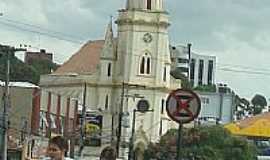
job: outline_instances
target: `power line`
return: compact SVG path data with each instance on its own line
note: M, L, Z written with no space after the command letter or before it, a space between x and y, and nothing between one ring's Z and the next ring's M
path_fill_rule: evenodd
M8 26L16 29L19 30L28 32L38 34L49 37L64 41L70 42L76 44L82 44L85 42L77 40L76 40L69 38L67 38L55 35L50 33L38 31L25 28L21 27L20 26L9 23L8 23L1 21L0 20L0 24Z
M270 70L270 69L263 68L251 67L243 65L229 64L218 63L217 68L225 67L226 69L223 71L230 71L226 68L234 69L232 70L237 70L238 68L239 72L241 71L249 73L247 72L255 72L252 74L257 74L258 70L261 71L269 71L269 72L258 72L261 73L269 73L270 75ZM165 58L155 58L151 57L152 62L153 61L157 61L166 62L168 61L163 59ZM142 54L134 54L132 56L137 57L141 57L144 55ZM244 69L248 69L249 70L244 70ZM220 69L223 70L223 69L224 68ZM252 71L247 71L250 70ZM130 56L129 54L128 56Z
M80 44L84 43L80 40L84 39L73 35L71 35L61 32L47 29L43 27L36 25L19 21L6 18L2 18L0 19L10 23L0 22L1 24L7 25L11 27L33 33L37 33L54 38L61 40L68 41L74 43ZM220 66L223 67L238 67L244 69L262 70L266 71L270 71L269 69L252 67L241 65L230 64L226 64L220 63ZM16 24L22 24L22 25L30 27L39 29L40 30L46 31L47 32L42 32L28 29L15 25ZM233 71L228 69L224 69L224 71L241 72L239 71ZM160 58L151 58L155 60L160 60ZM61 35L62 37L60 37L54 34L58 34ZM254 72L250 74L258 74L259 73ZM72 39L62 38L64 37L62 36L70 38ZM242 72L249 73L249 71L248 71L244 71ZM140 55L134 55L137 56L142 56Z
M268 72L254 71L243 70L239 70L234 68L218 68L218 70L229 72L239 73L250 74L255 75L270 76L270 73Z
M218 70L230 72L242 73L251 74L267 76L270 76L270 71L270 70L263 68L250 67L241 65L231 65L231 67L227 64L228 65L223 64L225 65L221 65L217 67ZM166 60L159 58L151 58L152 60L157 61L167 62ZM132 55L135 57L139 57L143 56L138 54L136 55ZM242 67L242 70L240 67L240 69L235 66ZM245 69L250 69L248 70L243 70ZM269 72L265 72L268 71L269 71Z
M1 20L4 20L8 22L18 24L18 23L20 24L34 28L38 28L38 29L53 33L54 34L58 34L63 36L68 37L79 40L83 40L84 39L73 35L72 35L57 31L52 30L36 25L34 25L32 24L19 21L6 18L1 18Z
M80 44L84 43L81 41L72 39L68 39L60 36L55 35L55 34L59 34L64 36L66 37L70 37L75 38L75 36L65 34L61 32L49 30L38 26L27 23L25 23L8 19L5 18L6 21L14 23L20 23L20 24L48 31L49 32L34 31L36 30L27 29L13 24L2 22L0 20L0 23L8 26L17 29L33 33L35 33L50 37L55 38L61 40L67 41L73 43ZM238 67L243 69L262 70L266 71L270 71L269 69L261 68L250 67L242 65L228 64L223 64L221 63L220 67ZM253 71L237 70L230 68L231 69L226 68L226 69L223 68L219 70L230 72L244 73L253 74L267 75L268 77L268 73L266 74L262 72ZM158 58L152 58L150 59L157 60L165 61L168 62L166 60ZM141 57L141 55L135 55L133 56ZM50 32L52 33L47 33Z
M270 72L270 69L264 68L252 67L244 65L232 64L217 63L219 64L216 66L221 67L230 67L243 69L254 70L258 71L258 70L262 71L266 71Z

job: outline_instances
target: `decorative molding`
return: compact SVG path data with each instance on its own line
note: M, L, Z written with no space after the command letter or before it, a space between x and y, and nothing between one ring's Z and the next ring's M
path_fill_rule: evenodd
M154 10L140 9L133 8L131 9L121 9L117 11L121 12L134 11L140 12L151 13L156 13L169 15L169 12L168 11L160 10Z
M139 25L154 26L160 26L166 28L168 28L170 25L170 23L165 21L161 21L155 22L157 21L151 21L151 22L143 20L144 19L137 20L133 20L130 18L127 18L123 19L119 19L115 21L116 24L121 25L126 25L124 24L131 25Z
M62 82L61 84L48 84L40 87L43 89L46 88L52 88L71 87L81 87L83 83L84 82L67 83L69 82L65 83ZM90 87L108 87L113 89L120 88L122 87L122 83L117 83L103 84L91 83L87 83L87 86ZM152 87L154 86L145 86L147 87L142 89L145 90L157 90L161 91L165 93L167 93L173 90L172 88L168 88L168 87L160 85L161 86ZM135 89L131 87L127 87L130 85L131 86L135 84L133 84L125 84L125 88L129 88L132 90L132 89ZM136 89L138 89L138 88L134 88Z

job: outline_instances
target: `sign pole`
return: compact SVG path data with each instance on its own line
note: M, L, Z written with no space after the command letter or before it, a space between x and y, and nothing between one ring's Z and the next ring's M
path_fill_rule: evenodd
M179 124L178 134L177 141L177 151L176 160L182 160L183 155L180 153L182 153L182 149L181 145L182 141L182 132L183 124L188 123L192 121L196 118L197 118L200 112L201 108L201 103L200 99L196 93L191 90L188 90L179 89L172 91L167 99L166 106L166 110L168 115L171 119Z
M178 133L177 146L177 155L176 160L182 160L182 156L181 151L182 147L181 143L182 145L182 132L183 124L181 123L179 123Z
M134 109L133 112L132 128L132 129L129 145L129 149L128 160L133 160L134 158L134 143L133 145L134 141L135 126L136 116L136 111L138 110Z

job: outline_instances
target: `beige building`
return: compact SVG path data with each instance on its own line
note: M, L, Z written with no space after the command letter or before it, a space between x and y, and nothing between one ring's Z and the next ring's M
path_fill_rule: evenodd
M113 37L112 22L110 22L106 30L105 40L97 40L88 42L55 72L41 77L42 96L41 103L41 110L48 112L49 105L49 112L57 114L57 96L79 100L79 104L83 105L83 95L86 93L86 106L90 114L95 113L102 116L102 131L100 137L101 141L101 145L93 148L84 148L84 154L90 156L99 155L103 148L109 145L116 145L116 136L119 125L119 113L123 113L120 152L120 157L126 159L128 152L127 144L131 135L132 121L132 111L136 108L137 102L141 99L135 97L142 97L149 102L150 108L155 112L139 113L136 114L136 119L134 148L145 149L150 141L154 142L170 128L176 124L168 120L165 112L166 99L170 91L181 87L181 81L173 78L170 74L171 66L171 60L169 46L168 28L170 24L168 14L164 8L163 0L127 0L126 8L119 10L119 15L116 21L117 27L117 36ZM49 102L48 100L48 93L53 94ZM86 83L86 92L83 89ZM65 111L61 111L60 114L65 114ZM61 105L66 103L61 100Z
M33 132L34 126L32 122L33 118L33 112L35 107L33 104L34 99L38 96L35 95L39 89L39 87L33 84L26 82L11 82L9 83L10 101L10 106L8 110L8 119L9 123L8 136L8 149L11 150L17 150L21 151L22 147L22 145L32 132ZM3 109L4 103L3 98L5 90L5 83L1 81L0 82L0 96L1 94L0 103L0 111L1 115L3 113Z

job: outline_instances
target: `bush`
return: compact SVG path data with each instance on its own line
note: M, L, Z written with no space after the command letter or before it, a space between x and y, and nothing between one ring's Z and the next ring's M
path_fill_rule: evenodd
M239 137L235 137L230 134L224 129L220 126L212 126L210 127L204 127L188 129L184 129L183 133L182 144L183 147L181 152L184 158L188 160L248 160L254 160L257 154L257 150L255 146L251 144L244 138ZM170 130L161 138L159 143L155 144L151 144L148 149L145 153L145 159L147 160L152 158L159 160L175 160L176 156L177 130Z

